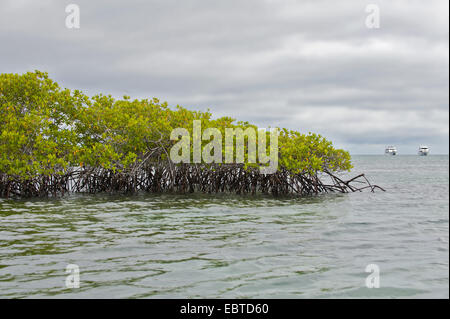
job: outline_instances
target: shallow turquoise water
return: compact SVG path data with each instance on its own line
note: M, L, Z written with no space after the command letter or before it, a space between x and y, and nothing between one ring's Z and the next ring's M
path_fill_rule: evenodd
M340 194L301 199L277 199L262 196L202 195L179 196L175 195L96 196L82 195L43 200L0 200L0 298L44 297L81 298L174 298L197 297L222 298L367 298L392 298L449 297L449 156L355 156L352 176L364 171L372 182L386 188L388 192ZM77 264L80 269L80 288L65 288L67 264ZM375 263L380 269L380 288L367 289L365 267Z

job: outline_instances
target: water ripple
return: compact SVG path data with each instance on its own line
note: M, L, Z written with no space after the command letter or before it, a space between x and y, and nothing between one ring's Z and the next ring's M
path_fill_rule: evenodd
M363 171L376 183L388 189L386 193L367 192L344 195L329 195L299 199L275 199L267 196L199 195L158 195L140 194L131 196L109 195L77 195L56 199L10 200L0 199L0 297L11 298L61 297L66 298L177 298L193 297L235 298L374 297L433 297L448 298L448 157L431 156L425 159L416 157L356 157L356 172ZM380 266L381 289L365 288L365 267L372 262ZM76 263L80 267L81 285L79 289L65 289L65 266Z

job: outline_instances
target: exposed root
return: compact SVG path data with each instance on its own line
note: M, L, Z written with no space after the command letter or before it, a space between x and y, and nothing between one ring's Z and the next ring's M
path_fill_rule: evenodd
M170 162L161 163L144 163L126 172L118 172L96 167L92 168L88 167L70 170L61 175L41 176L27 180L20 180L0 173L0 197L28 197L61 196L67 193L89 193L112 192L132 193L141 191L155 193L169 192L180 193L190 193L194 192L211 193L229 192L239 194L249 194L264 193L262 194L304 196L335 192L344 193L354 192L369 189L373 192L377 189L385 191L382 187L371 184L363 173L346 181L334 174L328 171L323 172L321 178L316 174L294 174L282 168L273 174L261 174L258 168L244 168L243 164L185 164L175 165ZM330 180L330 184L322 181L326 179Z

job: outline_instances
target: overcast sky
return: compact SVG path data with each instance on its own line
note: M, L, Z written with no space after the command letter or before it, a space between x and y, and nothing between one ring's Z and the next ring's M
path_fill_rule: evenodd
M427 144L433 153L448 153L449 133L449 1L375 1L205 0L118 1L0 0L0 72L20 73L37 69L45 71L63 87L82 90L88 94L104 93L119 97L125 94L135 98L157 97L173 106L178 104L192 109L211 110L215 116L229 115L239 120L247 120L261 127L276 126L320 133L354 154L382 154L386 145L395 144L401 154L415 154L420 144ZM79 29L68 29L65 24L66 16L65 7L71 3L79 4L81 16ZM380 29L366 28L366 6L371 2L380 7Z

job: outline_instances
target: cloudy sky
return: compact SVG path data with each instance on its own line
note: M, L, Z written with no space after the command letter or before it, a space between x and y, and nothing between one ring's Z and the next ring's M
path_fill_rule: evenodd
M343 1L240 0L198 0L122 1L0 0L0 72L19 73L38 69L46 72L63 87L82 89L86 94L107 93L119 97L125 94L135 98L157 97L173 106L179 104L192 109L211 110L215 116L229 115L240 120L247 120L262 127L281 126L306 132L311 131L323 134L338 146L357 154L381 154L385 146L394 143L402 154L415 154L419 144L429 144L432 152L448 154L449 132L449 1L393 1L363 0ZM66 28L66 6L72 2L80 7L80 29ZM377 4L380 10L380 28L370 29L366 27L366 5Z

